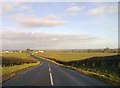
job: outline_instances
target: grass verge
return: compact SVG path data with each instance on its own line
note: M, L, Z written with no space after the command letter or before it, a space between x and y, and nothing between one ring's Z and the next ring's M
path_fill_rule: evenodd
M98 69L99 68L94 68L88 67L90 68L83 67L79 68L81 67L76 67L62 64L59 63L54 60L42 57L40 58L42 58L52 62L60 66L62 66L76 71L84 74L96 77L106 82L112 84L110 85L115 85L119 86L120 84L120 77L119 76L115 74L111 74L111 72L103 72L106 70L100 70L100 68ZM99 70L94 70L97 69Z
M1 72L2 74L2 82L3 82L17 75L23 71L24 70L29 68L40 64L40 62L38 61L35 63L25 64L12 66L4 67L0 68L1 70L0 71L3 71Z

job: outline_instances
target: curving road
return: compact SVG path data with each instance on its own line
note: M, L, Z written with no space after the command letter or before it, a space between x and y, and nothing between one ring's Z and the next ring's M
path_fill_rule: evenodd
M7 81L2 84L4 86L108 86L108 84L99 80L86 75L82 74L70 69L58 66L53 63L50 62L37 57L33 56L36 60L37 59L42 62L42 64L38 66L31 68L25 71L19 75Z

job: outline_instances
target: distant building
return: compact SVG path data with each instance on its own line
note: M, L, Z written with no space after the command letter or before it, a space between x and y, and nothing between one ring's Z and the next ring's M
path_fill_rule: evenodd
M39 51L40 53L44 53L44 51Z
M10 52L6 50L5 52L7 53Z
M38 50L40 51L35 51L36 55L38 53L44 53L44 51Z
M15 53L13 51L5 50L3 51L1 52L3 53Z
M23 51L18 51L21 52Z
M37 51L34 53L39 53Z

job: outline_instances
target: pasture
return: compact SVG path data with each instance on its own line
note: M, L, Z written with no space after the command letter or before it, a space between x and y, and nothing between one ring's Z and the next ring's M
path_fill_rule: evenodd
M95 53L81 52L71 52L57 51L46 51L43 53L39 53L39 56L42 56L56 59L57 60L64 61L68 61L81 60L93 57L97 57L96 56L98 57L103 56L110 56L117 55L117 53Z
M28 55L25 53L19 52L15 52L17 53L3 53L1 57L2 57L2 65L3 67L6 66L4 67L9 66L19 65L27 63L35 63L38 61L32 58Z
M75 69L86 74L94 75L106 80L107 81L113 84L118 85L120 84L120 56L116 53L96 53L80 52L71 52L55 51L47 51L43 53L39 53L37 56L46 58L47 59L53 60L58 63L61 64L63 64L65 66L69 66L71 68L75 67Z
M18 52L14 52L16 53L1 53L0 56L0 60L2 60L2 67L0 67L0 73L2 73L2 77L3 81L4 81L18 74L20 70L21 72L22 70L30 67L35 66L41 63L35 59L31 57L26 53Z

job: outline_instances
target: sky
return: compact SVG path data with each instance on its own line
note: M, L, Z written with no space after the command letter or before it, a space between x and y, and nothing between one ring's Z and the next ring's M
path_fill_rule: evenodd
M5 3L0 3L2 7L2 10L0 14L0 19L3 19L0 23L0 33L2 33L2 46L3 50L24 49L28 48L33 49L97 49L109 47L112 48L117 48L118 46L118 3L116 2L20 2L3 2Z

